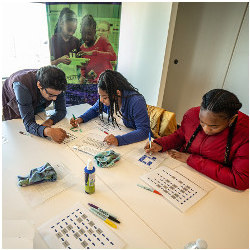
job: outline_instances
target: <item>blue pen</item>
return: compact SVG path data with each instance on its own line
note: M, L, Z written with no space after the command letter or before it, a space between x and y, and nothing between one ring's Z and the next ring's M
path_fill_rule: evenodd
M151 132L149 132L149 145L151 149Z
M151 132L149 132L149 146L151 150ZM151 151L150 154L151 156Z

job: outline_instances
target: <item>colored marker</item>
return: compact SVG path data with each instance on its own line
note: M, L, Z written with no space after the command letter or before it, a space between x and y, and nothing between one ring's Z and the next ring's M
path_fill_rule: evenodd
M136 185L146 190L150 191L159 195L163 195L162 194L158 192L159 191L152 189L154 188L150 188L139 184Z
M78 123L77 124L78 128L79 127L80 132L82 132L82 131ZM73 113L72 115L74 119L75 121L76 119L76 118Z
M151 132L149 132L149 146L151 150L151 133ZM149 155L150 154L151 156L152 152L150 151Z
M111 226L111 227L116 228L118 227L112 222L108 219L101 213L97 210L91 207L89 210L94 214L103 220L104 220L104 222Z
M103 132L108 135L108 132L104 131Z
M88 204L88 205L97 210L101 213L106 217L109 219L114 221L115 222L119 223L121 222L117 220L117 218L106 211L93 204L89 203Z
M151 132L149 132L149 145L151 149Z

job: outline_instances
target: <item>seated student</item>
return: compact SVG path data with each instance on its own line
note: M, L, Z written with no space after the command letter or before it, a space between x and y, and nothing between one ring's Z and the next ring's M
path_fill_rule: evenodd
M13 74L3 83L2 94L3 116L5 120L9 120L13 119L22 118L27 132L42 137L50 136L55 142L61 143L68 136L64 130L60 128L51 128L51 126L64 118L66 114L65 96L63 92L66 88L67 83L64 72L55 66L45 66L38 70L32 69L21 70ZM42 111L51 104L53 100L55 108L55 113L41 125L37 124L35 120L35 114Z
M243 106L232 92L221 89L214 89L203 95L201 106L192 108L185 113L180 128L174 133L168 136L157 139L153 141L150 149L148 143L145 147L146 152L163 152L168 151L170 156L178 160L187 164L198 171L217 181L226 185L241 190L249 189L249 117L238 110Z
M100 76L98 83L98 87L99 99L91 108L78 118L75 120L71 119L70 124L75 127L80 123L86 122L96 117L100 114L102 115L103 111L108 114L108 119L111 119L112 125L117 124L116 118L114 116L122 117L124 125L127 127L135 129L135 130L124 135L120 136L121 135L115 136L111 134L105 137L104 141L105 141L110 145L114 145L118 146L129 144L140 141L145 140L148 136L150 131L150 124L145 100L143 96L127 81L127 79L118 72L110 70L105 70Z

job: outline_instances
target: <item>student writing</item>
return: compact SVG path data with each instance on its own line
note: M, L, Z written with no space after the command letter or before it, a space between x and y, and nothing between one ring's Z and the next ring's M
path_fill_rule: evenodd
M72 126L76 127L80 123L86 122L98 116L103 114L103 112L107 113L109 119L113 124L117 124L116 120L115 115L122 117L123 122L125 126L131 128L135 129L135 130L124 135L115 136L111 134L105 137L105 141L110 145L114 145L119 146L128 144L140 141L147 139L150 131L150 124L145 100L143 96L139 93L137 89L132 86L123 75L118 72L110 70L106 70L100 75L98 83L98 87L99 99L91 108L82 115L76 119L76 120L72 118L70 122Z
M51 128L51 126L64 118L66 114L65 96L63 91L66 89L67 84L64 72L55 66L46 66L38 69L33 69L21 70L12 74L9 78L7 78L3 85L2 92L3 115L5 120L22 118L27 132L42 137L50 136L56 142L60 143L68 136L64 130L60 128ZM41 125L37 124L35 120L35 115L40 112L44 111L46 107L50 105L53 100L55 109L55 113Z
M150 149L148 142L145 148L146 152L161 152L168 151L169 155L174 158L187 164L198 171L217 181L226 185L241 190L249 189L249 117L238 110L243 106L236 96L231 92L221 89L215 89L210 91L203 96L201 106L192 108L185 113L180 127L174 134L154 140Z

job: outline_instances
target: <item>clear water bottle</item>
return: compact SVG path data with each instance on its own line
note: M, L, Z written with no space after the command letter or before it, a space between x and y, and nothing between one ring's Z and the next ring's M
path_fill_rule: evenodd
M191 242L187 244L184 248L185 249L207 249L208 246L206 241L201 239L197 239L195 242Z
M87 166L84 168L85 174L85 192L88 194L93 194L95 191L95 167L93 165L92 160L89 159L88 162Z

